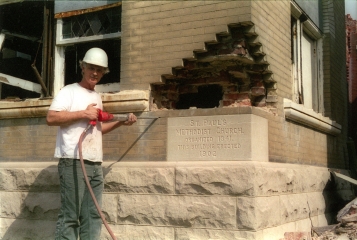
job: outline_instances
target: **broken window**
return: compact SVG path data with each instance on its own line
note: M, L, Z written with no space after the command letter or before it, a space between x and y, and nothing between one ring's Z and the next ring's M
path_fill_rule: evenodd
M97 47L101 48L107 53L109 61L108 63L110 72L104 76L100 82L96 87L96 91L101 92L119 92L120 73L121 19L121 2L79 10L75 10L54 14L57 19L56 47L60 54L55 58L59 64L56 68L63 69L65 74L58 74L55 78L54 96L62 86L81 81L81 70L79 66L79 61L82 60L87 50L93 47ZM63 7L64 2L59 1L55 3ZM57 69L56 71L62 72Z
M28 98L37 98L43 96L48 96L51 87L50 80L52 77L52 60L51 56L53 47L52 42L52 35L53 23L52 25L53 2L47 1L24 1L22 2L0 5L0 99L8 99L22 100Z

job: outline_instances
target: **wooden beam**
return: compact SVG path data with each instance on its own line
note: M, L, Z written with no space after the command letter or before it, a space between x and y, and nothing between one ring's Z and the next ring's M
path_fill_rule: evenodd
M14 77L6 74L0 73L0 83L1 83L13 86L19 87L26 90L39 93L41 94L41 85L36 83L31 82L26 80Z

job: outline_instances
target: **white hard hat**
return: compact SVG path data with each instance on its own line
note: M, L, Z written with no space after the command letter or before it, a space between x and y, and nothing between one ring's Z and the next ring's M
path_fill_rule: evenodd
M99 48L90 48L86 53L83 59L83 63L84 62L95 65L100 66L107 68L108 66L108 59L107 55L105 51Z

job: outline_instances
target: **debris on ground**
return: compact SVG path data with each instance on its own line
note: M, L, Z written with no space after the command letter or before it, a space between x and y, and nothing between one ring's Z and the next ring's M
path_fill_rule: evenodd
M319 236L311 238L314 240L332 240L336 239L341 240L352 240L357 239L357 198L349 203L342 209L338 212L337 217L338 224L315 228L311 229ZM326 231L320 231L324 229Z
M285 232L283 240L357 240L357 198L356 198L350 202L342 209L338 212L337 216L337 220L338 224L331 225L320 227L312 227L311 232ZM349 177L335 172L331 172L336 176L357 185L357 181Z

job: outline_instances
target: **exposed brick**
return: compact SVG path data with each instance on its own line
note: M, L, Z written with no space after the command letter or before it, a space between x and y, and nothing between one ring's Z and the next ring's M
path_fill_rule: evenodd
M260 96L265 95L266 92L264 87L252 87L251 90L251 94L254 96Z

